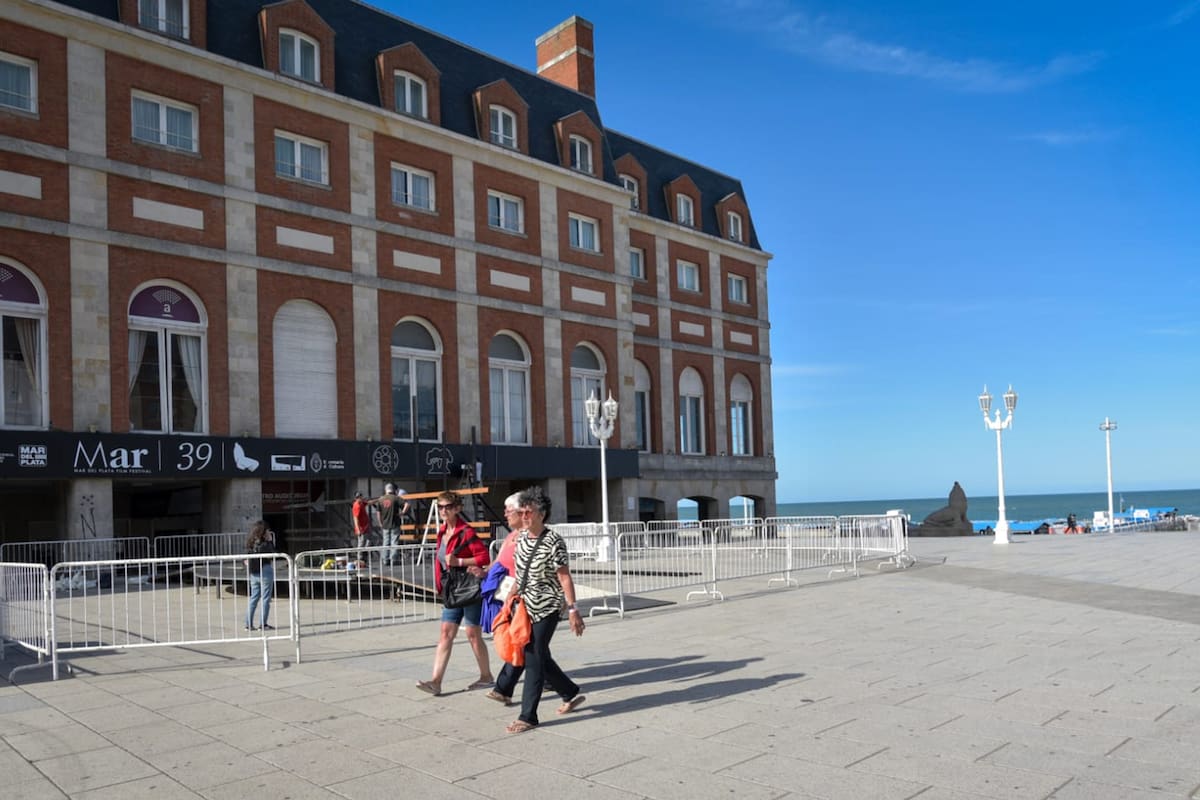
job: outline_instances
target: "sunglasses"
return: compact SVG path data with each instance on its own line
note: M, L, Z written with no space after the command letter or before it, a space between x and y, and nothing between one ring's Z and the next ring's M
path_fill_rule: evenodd
M446 510L453 509L459 507L456 505L450 505L438 504L437 507L440 510Z

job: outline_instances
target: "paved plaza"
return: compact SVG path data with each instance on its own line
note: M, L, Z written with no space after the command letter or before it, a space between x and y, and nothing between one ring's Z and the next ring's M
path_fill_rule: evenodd
M911 541L918 564L907 571L864 569L860 578L811 573L801 587L767 589L764 579L723 585L727 600L674 605L594 620L580 640L561 627L554 648L560 663L584 689L588 702L568 717L555 717L556 698L546 696L539 729L514 737L503 730L516 712L465 688L476 676L465 639L457 644L441 698L417 692L413 682L429 677L438 624L427 622L304 638L302 664L286 642L272 642L269 672L256 645L148 649L75 658L73 674L53 683L46 668L23 672L14 687L0 680L0 770L5 798L211 798L561 798L681 800L783 798L1074 798L1128 800L1200 795L1200 533L1019 537L1006 548L983 538ZM11 651L2 671L18 663Z

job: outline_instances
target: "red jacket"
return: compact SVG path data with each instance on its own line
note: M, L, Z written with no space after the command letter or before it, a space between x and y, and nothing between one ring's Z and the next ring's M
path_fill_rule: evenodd
M458 519L456 528L450 533L447 542L446 555L448 559L455 556L457 551L462 548L463 552L456 557L463 558L475 558L477 566L486 569L489 564L489 554L487 546L463 520ZM435 588L440 594L442 587L442 565L440 560L435 557ZM447 536L446 527L444 523L439 530L437 538L437 546L439 549L443 541ZM463 547L464 542L468 543Z
M354 531L356 535L360 535L368 533L370 529L370 522L366 502L361 499L355 499L352 505L352 516L354 524Z

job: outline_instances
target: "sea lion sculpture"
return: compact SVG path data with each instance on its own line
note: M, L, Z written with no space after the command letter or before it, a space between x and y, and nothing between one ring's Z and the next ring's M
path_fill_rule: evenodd
M921 536L949 536L972 535L974 531L972 522L967 518L967 498L965 492L956 480L948 496L948 504L929 514L915 530L910 531L910 535Z

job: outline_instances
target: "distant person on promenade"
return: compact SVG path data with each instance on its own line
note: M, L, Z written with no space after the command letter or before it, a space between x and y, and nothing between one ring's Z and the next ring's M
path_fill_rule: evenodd
M401 527L405 515L408 511L409 504L403 500L404 490L398 488L392 483L386 483L384 495L369 502L379 510L383 549L381 555L381 566L397 565L399 561L399 548Z
M249 631L258 630L254 623L256 611L261 601L261 627L265 630L274 630L268 622L270 608L274 585L274 566L272 558L255 557L245 559L249 581L249 601L245 621L245 629ZM275 536L262 519L253 524L246 543L246 554L253 556L261 556L276 552Z
M444 521L437 534L434 573L436 591L440 597L445 571L452 568L465 568L473 575L482 578L489 564L488 548L461 517L462 500L455 492L442 492L436 499L438 511ZM491 687L494 681L491 671L488 650L483 640L481 626L482 599L462 608L443 608L431 680L417 682L417 688L435 696L440 695L444 675L460 624L465 624L467 639L479 667L479 678L466 688L473 689Z
M351 510L353 533L355 543L358 548L357 559L365 565L369 560L369 555L364 549L370 545L371 522L368 504L361 491L356 491Z
M1077 526L1076 516L1072 513L1068 515L1066 528L1064 532L1066 534L1079 534L1080 532Z

